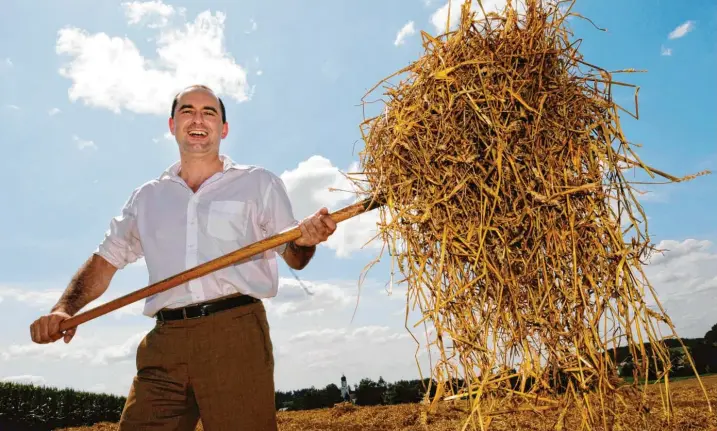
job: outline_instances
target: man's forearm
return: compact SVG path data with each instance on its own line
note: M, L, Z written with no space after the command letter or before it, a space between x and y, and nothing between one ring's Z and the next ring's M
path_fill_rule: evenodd
M301 270L309 263L315 252L317 246L306 247L297 245L293 242L288 243L283 255L285 261L292 269Z
M80 268L73 277L60 299L51 311L61 311L71 315L75 314L86 305L101 296L107 289L113 276L117 269L103 258L97 255L93 254Z

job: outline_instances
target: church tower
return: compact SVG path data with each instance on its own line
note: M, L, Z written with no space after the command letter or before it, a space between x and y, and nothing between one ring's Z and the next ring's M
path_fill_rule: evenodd
M341 396L344 402L350 402L351 400L349 388L347 382L346 376L342 374L341 381Z

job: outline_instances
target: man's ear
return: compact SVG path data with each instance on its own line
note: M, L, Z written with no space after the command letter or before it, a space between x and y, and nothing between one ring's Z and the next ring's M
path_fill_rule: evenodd
M175 123L173 118L171 116L168 121L168 126L171 134L174 135L175 133L174 134Z
M222 133L221 138L224 139L228 135L229 129L229 125L226 121L223 125L222 129Z

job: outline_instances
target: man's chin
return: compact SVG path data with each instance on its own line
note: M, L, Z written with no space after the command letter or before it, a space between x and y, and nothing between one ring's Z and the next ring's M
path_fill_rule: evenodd
M183 144L182 147L183 151L187 153L198 154L204 154L211 153L215 148L210 142L206 142L196 143L189 142Z

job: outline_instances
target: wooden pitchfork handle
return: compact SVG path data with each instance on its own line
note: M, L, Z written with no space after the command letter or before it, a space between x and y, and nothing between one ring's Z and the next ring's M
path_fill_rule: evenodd
M67 330L129 304L161 292L236 263L253 256L302 237L301 229L297 226L229 253L133 292L71 317L60 323L60 331L63 332ZM336 224L360 214L379 207L383 204L375 198L368 198L362 201L345 207L328 215Z

